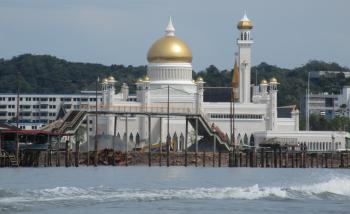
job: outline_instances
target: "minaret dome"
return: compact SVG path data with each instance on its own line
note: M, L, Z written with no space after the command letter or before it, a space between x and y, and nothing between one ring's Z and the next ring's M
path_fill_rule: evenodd
M247 13L245 13L242 19L238 22L237 27L237 28L241 30L244 29L249 29L249 30L253 28L253 25L250 19L248 19L247 15L245 14Z

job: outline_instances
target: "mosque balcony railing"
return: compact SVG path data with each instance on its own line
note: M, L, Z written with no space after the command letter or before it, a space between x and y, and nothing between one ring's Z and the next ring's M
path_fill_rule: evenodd
M98 107L98 111L106 111L117 112L144 113L166 113L168 112L168 108L166 104L164 105L156 105L153 104L149 105L141 105L143 106L137 105L139 106L133 105L99 105ZM196 114L196 113L195 109L190 106L183 106L177 105L179 106L173 106L169 107L169 113L177 113L192 114ZM90 106L83 108L80 109L82 110L87 110L92 111L96 110L96 106L90 105Z

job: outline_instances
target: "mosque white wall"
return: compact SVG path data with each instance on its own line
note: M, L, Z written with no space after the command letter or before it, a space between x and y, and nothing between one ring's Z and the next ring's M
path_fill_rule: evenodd
M294 118L277 118L277 130L280 131L294 131L295 127L295 123Z
M346 147L347 138L350 137L348 133L344 132L322 131L282 131L269 131L257 132L254 134L256 146L257 145L267 140L271 139L282 144L287 143L290 145L295 145L306 144L308 150L313 151L327 151L344 150Z

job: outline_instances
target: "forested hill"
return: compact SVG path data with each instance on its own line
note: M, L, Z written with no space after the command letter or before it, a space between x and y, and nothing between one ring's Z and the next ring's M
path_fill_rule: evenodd
M132 86L138 78L145 76L146 72L146 66L135 66L114 65L108 66L100 64L70 62L47 55L37 55L25 54L13 58L9 60L0 59L0 92L16 92L16 77L19 76L20 89L21 93L75 93L84 90L94 90L97 76L101 78L111 75L116 77L120 86L124 81L129 84L133 90ZM277 78L280 83L279 88L278 100L280 105L298 104L301 96L305 94L305 90L307 83L307 72L320 70L335 71L346 71L350 69L341 66L336 63L328 63L320 61L310 61L303 66L291 69L280 68L266 63L262 63L252 68L252 83L255 83L255 71L257 74L259 83L263 78L269 79L273 76ZM311 82L311 92L321 92L338 93L343 85L350 85L350 78L346 79L343 73L329 77L323 77L317 82ZM195 78L199 75L203 77L207 86L226 86L230 85L232 75L232 71L224 70L220 71L215 66L211 65L206 69L194 74Z
M137 78L142 77L146 74L146 66L130 66L116 65L106 66L101 64L83 63L71 62L48 55L37 55L25 54L13 58L10 60L6 60L0 59L0 93L16 91L16 81L17 75L19 75L20 89L21 93L76 93L82 90L95 90L96 81L98 76L102 78L112 75L118 79L118 84L122 84L122 82L133 83Z

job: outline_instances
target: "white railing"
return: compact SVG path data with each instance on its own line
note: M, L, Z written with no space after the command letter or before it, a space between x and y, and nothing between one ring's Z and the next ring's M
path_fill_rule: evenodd
M165 105L152 105L148 106L130 105L112 105L114 106L108 105L110 106L104 105L99 105L98 107L98 111L103 111L120 112L124 112L129 113L127 112L136 113L167 113L168 111L168 107ZM174 113L194 114L196 113L194 108L183 106L185 107L177 106L170 106L169 111L171 114ZM89 108L87 109L81 109L84 110L88 110L92 111L96 110L96 106L89 106Z

